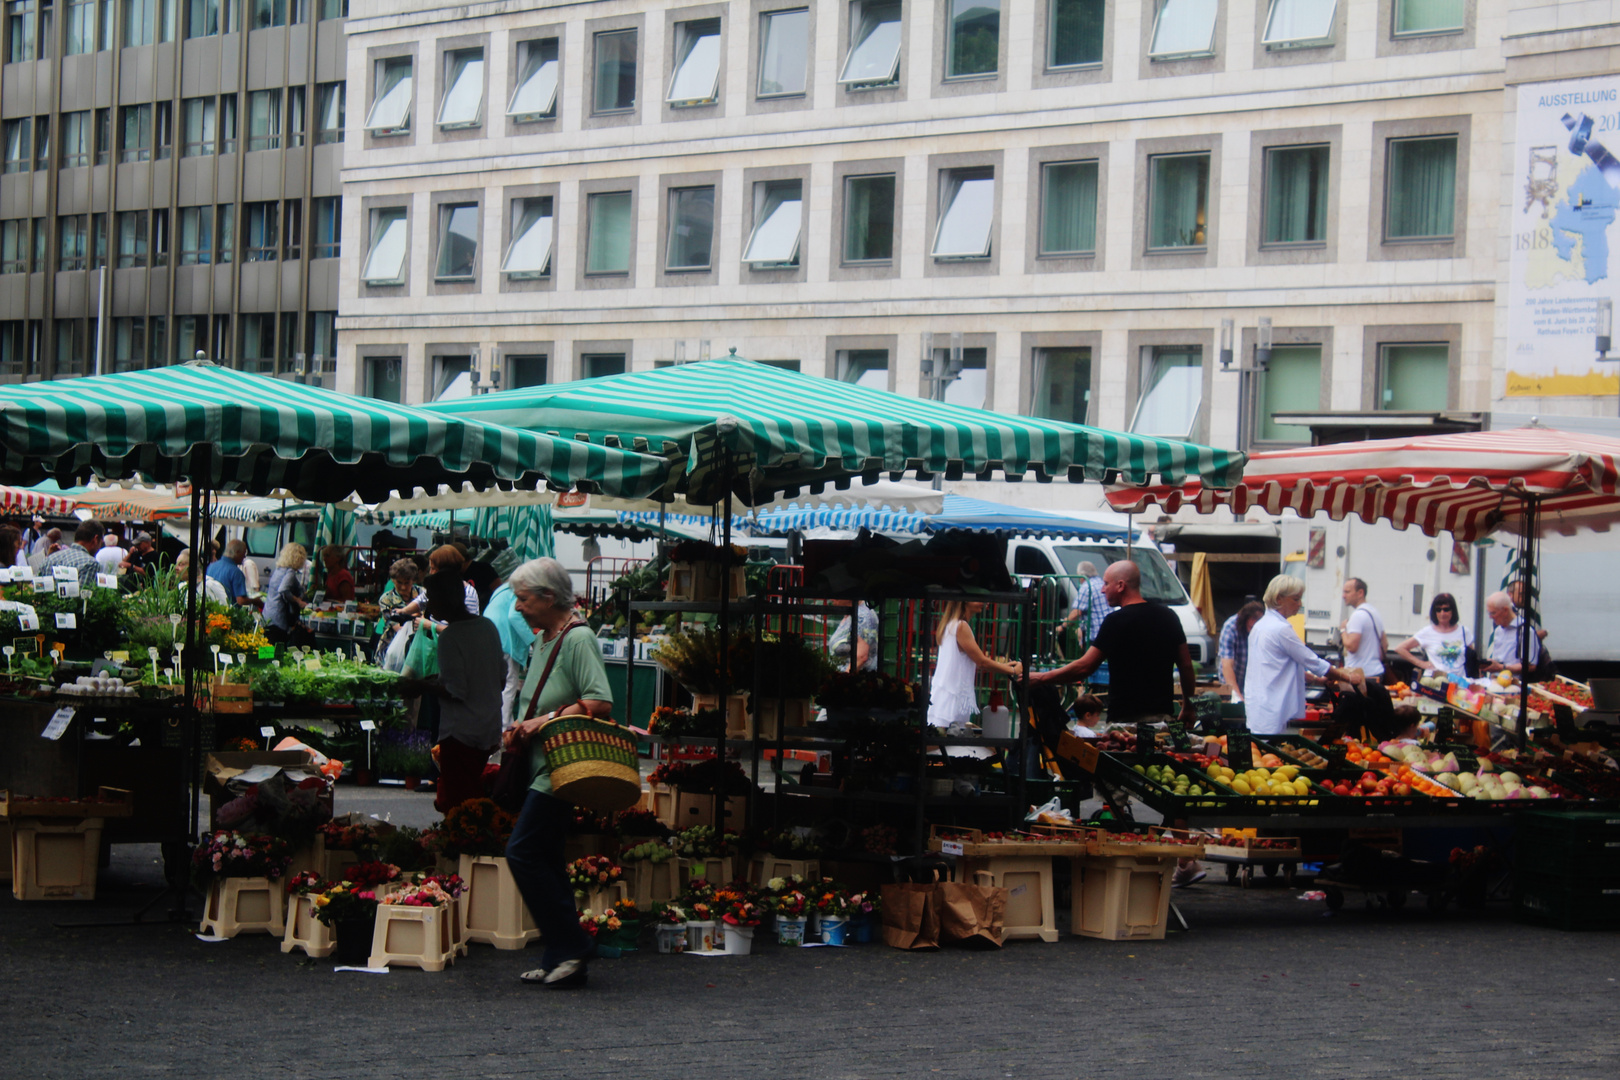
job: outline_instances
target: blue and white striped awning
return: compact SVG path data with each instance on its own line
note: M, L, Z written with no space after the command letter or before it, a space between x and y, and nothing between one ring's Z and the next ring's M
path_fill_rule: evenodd
M797 507L761 514L746 520L754 533L780 533L821 528L852 531L861 528L888 534L916 534L960 530L1016 536L1098 540L1126 539L1130 531L1125 527L1064 514L1009 505L947 493L940 513L918 514L881 509Z

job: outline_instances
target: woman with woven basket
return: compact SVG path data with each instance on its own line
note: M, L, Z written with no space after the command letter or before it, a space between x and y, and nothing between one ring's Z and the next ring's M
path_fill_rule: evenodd
M536 631L518 707L522 720L506 731L505 748L511 752L527 743L532 781L506 850L509 869L546 945L540 967L520 975L521 981L556 989L583 987L592 941L579 924L573 889L565 872L564 842L575 811L573 805L553 794L551 765L536 733L559 716L583 715L607 720L614 701L594 633L576 616L573 578L556 559L538 558L520 565L509 578L517 610Z

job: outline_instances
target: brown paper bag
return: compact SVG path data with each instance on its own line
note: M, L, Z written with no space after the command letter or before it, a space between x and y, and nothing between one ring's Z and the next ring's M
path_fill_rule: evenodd
M909 950L939 948L940 918L934 899L938 884L906 884L882 885L881 893L882 901L883 939L886 944L897 949Z
M1009 895L1008 889L974 884L948 882L935 886L938 890L934 902L939 910L940 940L949 943L960 943L969 947L998 948L1003 944L1004 921Z

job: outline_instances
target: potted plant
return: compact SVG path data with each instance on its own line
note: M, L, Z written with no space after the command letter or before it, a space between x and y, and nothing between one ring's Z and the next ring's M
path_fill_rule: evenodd
M566 864L566 871L570 884L574 887L576 902L581 909L603 910L612 905L623 876L623 869L611 859L603 855L590 855Z
M348 881L334 883L314 897L315 917L335 933L336 956L341 964L364 966L369 960L373 938L378 900L373 889L359 887Z
M671 902L656 907L654 916L655 938L659 953L666 954L684 952L686 945L686 934L688 915L687 910L677 903Z
M280 837L219 830L205 836L193 853L193 875L207 893L201 931L228 938L245 931L260 931L280 935L284 932L284 890L278 885L292 858L292 846Z
M380 770L385 774L404 779L406 790L417 791L421 778L432 770L431 737L427 731L389 731L383 733L378 751L378 762Z
M873 941L875 933L881 927L881 894L875 891L866 891L849 894L850 924L849 931L853 934L854 943L866 944Z
M824 878L810 887L809 895L811 904L817 914L822 943L830 945L844 945L851 910L849 896L830 879Z
M719 914L724 933L725 952L734 955L750 955L755 928L760 925L763 912L759 905L745 888L733 886L717 891L715 898L715 910Z
M804 942L809 903L808 898L798 887L799 881L791 879L775 878L768 883L770 894L764 903L775 915L778 944L789 946L801 946Z

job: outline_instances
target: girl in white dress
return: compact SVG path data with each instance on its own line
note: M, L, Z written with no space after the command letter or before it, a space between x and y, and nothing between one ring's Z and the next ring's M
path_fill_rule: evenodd
M938 653L929 696L928 725L945 730L955 723L968 720L979 712L973 685L977 670L995 671L1014 679L1021 678L1022 667L1018 662L1002 663L986 655L979 646L967 621L985 609L985 603L951 601L943 607L936 632Z

